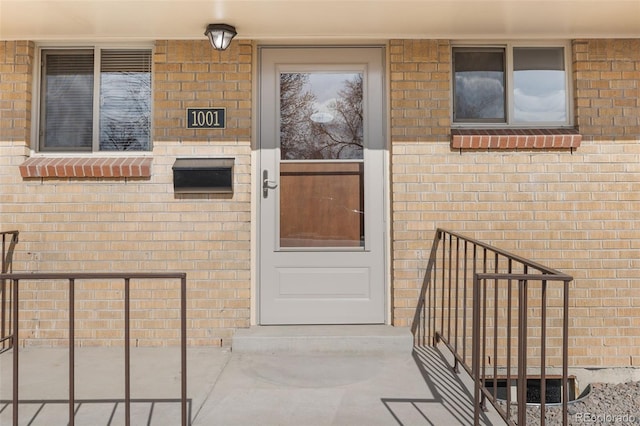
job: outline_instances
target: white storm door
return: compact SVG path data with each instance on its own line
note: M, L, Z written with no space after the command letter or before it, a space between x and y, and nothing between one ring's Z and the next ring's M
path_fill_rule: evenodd
M385 224L384 191L385 185L384 156L385 138L383 48L277 48L265 47L260 49L260 118L259 289L259 324L368 324L385 322Z

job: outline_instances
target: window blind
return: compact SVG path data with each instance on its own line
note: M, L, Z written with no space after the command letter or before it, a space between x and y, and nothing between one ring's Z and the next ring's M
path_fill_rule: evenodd
M477 72L481 71L504 72L505 68L504 49L496 48L476 48L472 49L462 48L455 48L453 52L454 56L454 72Z
M117 72L119 73L126 72L151 73L151 50L105 50L107 49L101 51L101 72Z
M537 70L547 70L564 71L564 59L563 48L528 48L514 48L513 60L514 62L514 71Z
M94 56L92 51L56 52L45 51L43 55L44 71L43 97L45 101L42 115L42 149L90 149L92 141L93 96L94 86Z

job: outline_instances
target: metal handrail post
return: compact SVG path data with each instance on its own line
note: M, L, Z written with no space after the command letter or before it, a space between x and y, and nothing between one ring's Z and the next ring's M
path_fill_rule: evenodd
M71 277L69 280L69 426L73 426L75 423L75 280Z
M2 234L2 251L1 268L1 272L3 273L7 272L5 270L5 265L6 259L5 261L6 245L6 238L5 234Z
M541 420L540 426L546 426L546 417L544 413L546 412L546 352L547 330L547 281L542 281L541 307L540 305L541 313L541 334L540 338L541 354L541 364L540 368L541 372L540 389L540 409L541 415L540 422Z
M518 314L519 318L518 331L518 356L519 360L518 365L518 377L517 390L518 398L517 402L518 412L518 425L526 425L526 401L527 379L527 290L527 280L519 280L519 301Z
M5 320L6 314L7 300L6 293L7 289L6 280L2 279L0 282L0 291L1 295L0 300L1 305L0 306L0 342L2 342L2 349L4 349L5 342L6 338L6 318ZM3 260L4 262L4 255Z
M454 349L457 354L458 352L458 333L459 325L458 327L459 320L459 280L460 258L460 239L456 239L456 262L455 285L455 309L454 316L455 320L454 333ZM454 365L453 369L455 373L459 373L458 361L457 357L454 357Z
M186 317L187 305L186 301L187 297L186 278L186 274L181 277L181 403L182 425L187 426L189 423L187 407L187 334Z
M481 400L480 369L480 293L480 287L478 278L478 274L474 270L473 279L473 313L472 336L472 370L474 382L474 425L478 426L480 417L481 407L480 398Z
M124 299L125 331L124 341L125 351L125 422L126 426L130 426L131 412L131 398L130 375L130 279L125 277Z
M19 353L18 330L19 311L18 306L19 298L18 285L18 281L16 278L13 282L13 299L14 303L13 316L13 331L12 336L13 360L13 399L12 403L13 407L13 422L14 426L18 426L18 421L19 407L18 409L19 395L18 383L19 377Z
M0 341L2 344L2 350L6 349L5 346L5 342L8 341L10 346L12 341L11 335L7 336L7 320L11 315L11 311L7 309L7 305L12 306L11 298L7 297L7 280L3 278L0 281L0 291L1 295L0 299ZM18 242L19 231L14 230L12 231L8 231L0 232L2 236L2 247L0 273L5 274L12 269L13 248ZM8 246L7 243L7 236L11 236Z
M512 352L512 347L511 343L512 339L512 307L513 283L510 278L507 282L508 287L507 294L508 305L507 312L507 327L506 346L507 356L506 361L507 383L508 388L510 389L512 378L511 364ZM511 412L509 408L511 405L511 393L509 390L506 395L506 404L507 408L506 413L506 420L510 422ZM512 273L512 268L511 259L509 261L509 273Z
M563 399L562 404L563 410L563 425L568 425L568 401L569 397L568 386L568 346L569 348L568 337L569 311L569 281L565 279L563 288L564 292L563 309L563 358L562 375Z

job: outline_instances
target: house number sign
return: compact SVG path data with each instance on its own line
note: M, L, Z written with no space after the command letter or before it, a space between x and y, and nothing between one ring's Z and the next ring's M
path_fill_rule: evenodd
M226 124L225 120L226 118L226 108L187 108L187 128L192 129L224 129Z

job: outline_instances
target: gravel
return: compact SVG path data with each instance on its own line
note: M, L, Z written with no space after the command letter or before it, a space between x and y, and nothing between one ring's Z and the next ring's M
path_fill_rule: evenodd
M591 390L588 395L568 404L568 425L592 425L596 426L613 425L640 425L640 382L627 382L629 383L616 384L596 383L591 385ZM546 406L546 425L562 425L562 406ZM529 405L527 409L527 425L540 425L540 405ZM517 408L512 405L512 419L517 420Z

